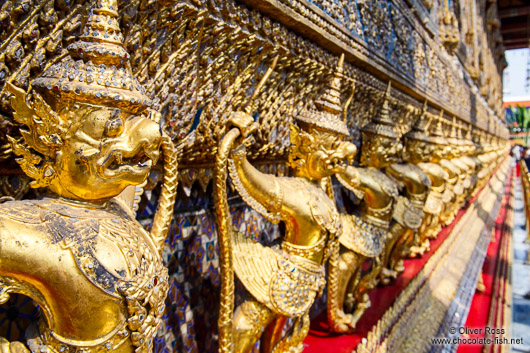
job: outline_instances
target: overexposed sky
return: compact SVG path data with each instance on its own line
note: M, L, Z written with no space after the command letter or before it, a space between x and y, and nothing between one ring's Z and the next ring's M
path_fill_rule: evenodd
M516 100L530 100L530 85L527 87L527 76L530 76L530 73L526 73L530 67L529 63L530 57L530 51L527 47L523 49L517 49L505 51L505 56L509 66L504 70L503 81L503 98L505 101Z

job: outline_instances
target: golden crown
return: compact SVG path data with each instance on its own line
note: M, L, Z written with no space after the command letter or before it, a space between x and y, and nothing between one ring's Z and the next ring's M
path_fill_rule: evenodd
M390 117L389 101L390 97L391 81L388 82L387 88L385 92L383 103L381 108L380 115L375 117L365 126L361 130L362 132L385 137L395 139L399 138L394 129L394 123Z
M420 116L412 127L410 131L405 134L404 137L410 139L419 141L430 142L430 137L426 134L427 130L427 101L425 101L423 106L422 111Z
M459 132L458 125L456 121L456 117L453 116L453 121L448 123L451 125L451 131L448 138L448 142L455 146L457 145L462 145L461 136L459 136Z
M327 86L324 92L315 102L316 109L305 109L298 115L294 117L295 120L323 130L337 133L345 136L349 136L349 132L345 123L341 118L342 109L340 99L341 78L343 70L344 54L342 54L339 60L337 68L333 78Z
M448 142L445 138L442 125L443 115L444 112L445 111L441 110L440 115L437 120L437 122L430 138L431 142L440 145L446 145L449 143Z
M32 85L51 105L55 105L62 101L72 101L117 107L135 113L152 105L151 100L146 96L143 88L132 74L128 53L124 47L124 38L121 32L118 21L117 0L98 0L95 6L89 12L87 21L77 41L67 47L69 54L62 61L51 66L38 78L33 81Z

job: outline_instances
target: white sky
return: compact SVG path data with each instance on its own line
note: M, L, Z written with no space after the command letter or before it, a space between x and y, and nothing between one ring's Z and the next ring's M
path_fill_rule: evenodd
M530 76L530 72L526 73L530 68L529 62L530 58L530 51L527 47L523 49L517 49L505 51L505 56L509 66L504 70L503 83L503 97L504 101L530 100L530 86L526 87L527 76Z

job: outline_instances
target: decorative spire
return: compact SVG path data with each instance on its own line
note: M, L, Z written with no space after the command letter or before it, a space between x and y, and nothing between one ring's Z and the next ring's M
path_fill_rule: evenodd
M434 143L440 145L447 145L448 143L444 135L442 126L443 114L443 109L442 109L439 116L430 140Z
M481 145L480 144L480 130L475 130L475 131L471 133L473 143L477 146Z
M464 136L463 133L464 128L465 126L463 122L459 124L458 125L458 130L457 137L460 142L461 145L465 146L469 146L473 145L473 144L468 135Z
M389 101L390 97L391 81L389 81L385 93L382 106L381 108L380 115L373 118L371 122L361 129L362 132L369 133L375 135L384 136L390 138L397 139L398 137L394 130L394 123L390 117Z
M328 112L334 115L339 115L342 111L341 103L340 101L341 77L340 77L343 73L343 68L344 54L342 54L339 60L337 68L333 78L329 83L323 95L315 101L315 104L319 110Z
M462 144L462 141L460 137L459 139L458 128L458 124L456 120L456 117L453 116L453 118L452 122L448 122L448 123L451 127L451 129L448 140L449 143L454 146L458 146Z
M344 54L341 54L335 74L323 93L315 102L316 109L306 109L295 117L296 120L309 125L324 130L337 133L345 136L349 136L349 132L347 127L341 116L342 110L340 102L340 92L344 58Z
M33 87L42 94L54 109L65 101L72 101L116 107L135 113L152 105L143 88L133 75L129 61L129 56L124 47L124 38L118 24L117 0L98 0L93 8L89 11L87 21L78 39L67 47L69 54L60 62L51 66L38 78L33 81Z
M426 132L428 127L427 116L428 101L426 100L425 99L422 109L421 114L415 125L416 129L425 133Z
M457 134L457 138L461 141L465 140L464 139L462 132L463 126L463 124L461 123L458 124Z
M393 124L392 120L390 118L390 113L389 104L391 85L391 81L389 81L386 89L382 107L381 110L381 115L378 120L383 123L383 122L386 123Z
M453 120L451 124L451 121L449 124L451 127L451 131L449 137L450 138L456 140L458 139L457 129L457 125L458 125L456 121L456 117L453 116Z
M411 130L404 135L405 138L426 142L430 142L430 138L426 135L427 129L427 101L425 101L422 110L420 117L416 121L416 123L412 126Z
M472 126L470 123L469 125L466 133L465 140L472 144L473 142L471 130Z

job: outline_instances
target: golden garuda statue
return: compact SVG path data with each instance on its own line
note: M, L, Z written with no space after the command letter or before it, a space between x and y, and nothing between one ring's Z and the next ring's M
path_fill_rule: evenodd
M39 305L43 314L37 327L26 333L27 342L2 342L2 350L30 350L34 352L152 352L152 340L161 322L168 285L168 272L162 262L160 255L171 218L176 189L176 156L171 140L160 131L156 112L151 110L151 102L132 73L118 23L117 2L113 0L98 0L89 13L86 24L77 40L68 46L68 54L45 70L42 76L34 80L28 93L14 86L9 86L15 119L23 126L20 139L11 138L12 147L24 172L33 179L32 187L47 188L48 195L38 200L13 201L0 204L0 226L2 230L2 246L0 250L0 302L6 302L12 292L30 297ZM159 158L161 148L164 156L165 176L159 207L150 234L135 220L135 215L122 193L127 187L142 184Z
M362 315L371 304L367 293L376 286L381 267L380 257L385 248L393 213L394 200L398 195L397 183L379 170L397 162L402 146L393 128L393 123L389 116L388 102L390 90L390 83L385 94L380 114L362 129L361 163L362 167L356 169L356 173L352 173L350 168L337 176L340 183L362 200L359 215L341 214L343 232L339 239L341 246L337 261L330 261L328 292L328 319L332 330L336 332L351 332ZM369 258L371 262L371 270L364 274L362 272L362 264Z
M402 155L403 163L395 163L385 168L386 174L398 182L402 187L401 193L409 202L398 202L394 208L394 215L401 215L401 217L393 217L398 221L395 227L399 227L399 236L388 239L382 263L381 282L387 284L404 270L403 259L409 256L411 252L411 248L419 243L419 237L420 227L431 210L425 208L428 195L432 185L430 179L417 164L430 158L429 138L424 133L423 117L426 112L427 101L425 103L417 124L413 125L410 131L403 136L404 149Z
M478 175L482 166L480 160L476 156L477 146L474 141L472 133L471 124L469 124L467 130L464 140L464 162L470 165L474 165L474 171L473 176L471 181L472 185L471 189L469 193L469 197L473 197L477 191L479 187L479 179Z
M471 188L471 181L474 170L467 165L461 158L464 152L464 142L455 117L453 117L453 121L451 124L451 131L447 140L452 147L449 156L451 163L457 167L460 172L458 175L458 179L463 191L457 198L457 202L455 207L458 211L465 204L468 194Z
M438 143L444 141L438 141L436 137L429 136L427 135L430 122L426 122L426 110L417 123L404 137L410 142L406 146L405 159L416 165L426 174L430 181L431 185L423 209L425 216L419 230L418 230L416 239L410 250L409 255L413 257L421 255L430 250L429 240L435 238L440 231L442 226L439 221L440 215L444 208L443 198L446 180L450 177L442 167L437 164L432 162Z
M481 130L477 130L473 135L474 139L473 140L475 145L474 154L474 159L478 166L477 175L477 185L475 189L474 194L478 193L478 192L486 183L489 177L489 164L488 164L484 134Z
M477 181L477 162L471 157L474 153L475 147L471 140L470 129L464 138L462 129L465 127L461 124L459 124L458 137L460 141L459 149L460 151L460 155L459 159L463 164L466 168L467 177L465 187L466 185L466 195L465 199L468 200L471 196L476 187Z
M464 192L459 178L460 170L446 158L452 154L450 150L452 147L448 142L443 131L442 123L443 117L443 109L437 119L431 134L431 140L434 145L431 162L440 166L447 174L448 178L446 179L444 191L442 198L444 205L439 221L442 226L450 224L454 218L458 209L456 209L458 198Z
M221 304L219 322L219 344L221 352L249 352L261 336L261 349L265 352L300 352L303 348L302 342L309 330L309 309L325 284L324 262L336 251L341 230L340 219L332 196L330 178L333 174L344 173L348 162L352 162L357 148L343 139L350 134L345 124L340 118L340 85L343 57L340 58L337 72L325 91L314 104L295 116L296 124L291 124L291 144L289 162L295 177L278 177L260 172L246 159L246 148L241 138L249 135L256 127L248 111L234 113L227 123L235 126L221 139L216 165L216 206L221 262ZM266 247L252 239L232 230L226 194L226 180L228 172L235 187L245 202L272 222L284 222L285 233L279 248ZM248 297L233 311L234 301L233 276L234 272L248 292ZM294 319L292 327L283 338L284 326L288 318Z

